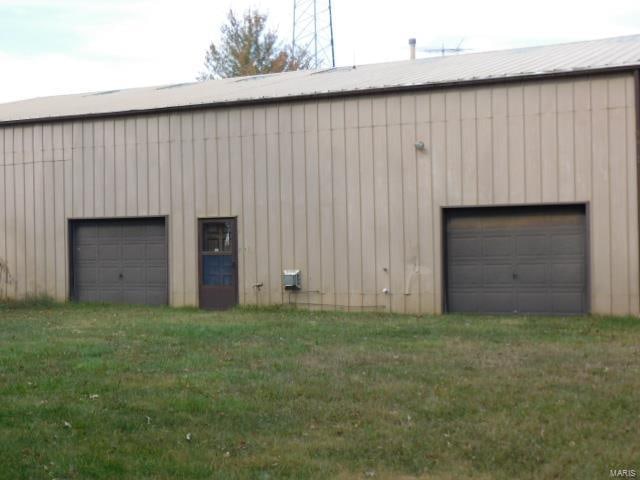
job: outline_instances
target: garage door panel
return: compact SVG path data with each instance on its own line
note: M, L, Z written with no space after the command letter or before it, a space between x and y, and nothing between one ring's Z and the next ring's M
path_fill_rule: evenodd
M120 261L121 257L121 248L119 244L99 244L97 247L98 256L101 261Z
M121 288L111 289L105 288L101 288L99 295L99 297L97 301L111 303L123 303L123 293Z
M124 243L122 251L122 258L126 261L130 260L139 261L143 261L146 257L146 245L143 243L134 244L128 243Z
M482 248L481 243L478 242L476 237L464 236L460 235L458 236L453 236L450 240L449 248L453 256L462 258L463 257L475 257L481 254L481 250Z
M155 267L151 267L146 269L146 283L149 285L163 285L166 283L167 271L166 267L162 266Z
M536 257L537 256L545 256L549 250L549 244L550 240L547 235L535 234L522 234L517 237L516 242L517 245L516 252L519 257L530 256Z
M127 267L123 268L123 280L125 285L146 285L146 267L143 265L135 267Z
M584 237L580 232L574 232L570 233L560 233L552 235L552 255L582 255L584 252L584 248L585 244Z
M115 221L104 221L99 225L94 227L97 234L101 240L120 239L122 235L122 226L119 222ZM85 227L83 226L82 231Z
M485 290L482 294L482 298L479 303L478 310L481 313L489 313L512 312L516 309L514 296L512 290L500 291L489 291Z
M463 313L472 313L478 311L477 298L477 291L449 291L449 303L451 311Z
M166 231L164 219L153 218L149 219L96 220L78 221L73 223L73 266L73 298L80 301L100 301L118 303L154 304L168 304L167 285L168 261L166 243Z
M483 271L481 265L451 265L450 273L453 282L460 286L475 285L483 285Z
M579 292L552 292L553 306L553 311L556 313L561 313L570 314L575 313L575 306L582 304L585 302L584 294Z
M586 222L584 205L563 206L470 208L451 209L446 211L446 251L447 309L453 312L508 313L512 312L570 314L586 312L587 271L586 266ZM482 279L478 282L477 269L482 269Z
M482 239L482 254L485 256L501 257L510 256L513 254L514 246L514 239L509 236L484 236Z
M95 302L100 301L100 290L96 288L84 288L80 294L78 300L82 302Z
M518 312L540 314L547 314L553 312L552 299L549 294L549 293L546 289L542 291L530 291L518 292L517 297L517 302L516 311Z
M145 255L147 260L151 260L158 259L164 262L166 255L166 246L162 243L163 244L157 243L159 244L148 244L147 246Z
M83 245L95 245L98 237L98 230L96 226L87 226L87 228L84 228L80 231L76 232L74 239L76 245L80 246Z
M493 264L489 263L482 266L483 276L483 283L485 286L504 285L511 285L513 278L513 268L511 264Z
M86 244L80 245L76 248L75 254L79 262L93 261L97 260L98 256L98 249L97 245L93 244Z
M120 279L119 276L121 270L120 266L107 266L102 264L99 270L96 269L100 284L104 286L114 284L119 284Z
M98 281L98 273L95 265L88 265L90 266L83 265L78 268L77 271L78 280L88 285L92 284L93 285L97 285Z
M572 263L565 263L559 264L552 265L552 285L569 285L582 286L584 283L585 274L584 273L584 265L581 263L570 264Z
M529 264L521 263L516 266L515 270L517 274L518 285L539 285L543 286L548 283L547 268L547 263L533 263Z
M132 224L125 227L122 234L125 241L129 242L133 242L144 241L146 238L147 227L142 224Z
M146 294L146 304L159 306L160 305L164 305L167 303L166 296L166 291L161 288L148 288Z

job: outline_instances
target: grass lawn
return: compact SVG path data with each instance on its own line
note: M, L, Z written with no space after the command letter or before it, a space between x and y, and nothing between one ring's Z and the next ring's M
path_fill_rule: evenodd
M626 318L426 317L246 309L215 313L186 309L46 304L38 305L0 305L0 477L13 479L182 478L258 479L351 478L609 478L609 468L640 468L640 320Z

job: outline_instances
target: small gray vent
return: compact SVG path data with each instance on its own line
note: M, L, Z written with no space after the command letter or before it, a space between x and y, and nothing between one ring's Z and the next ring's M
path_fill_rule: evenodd
M263 75L256 75L243 77L236 80L235 79L235 83L245 82L250 81L261 79L267 76L266 74L261 74Z
M122 90L107 90L109 91L104 91L100 92L92 93L88 95L85 95L85 97L94 96L98 96L107 95L119 92Z
M336 67L323 70L321 70L311 73L311 75L317 75L331 73L348 72L356 69L356 66L347 66L345 67Z
M177 88L184 86L191 85L192 85L196 82L183 82L185 83L181 83L163 86L156 88L156 90L163 90Z

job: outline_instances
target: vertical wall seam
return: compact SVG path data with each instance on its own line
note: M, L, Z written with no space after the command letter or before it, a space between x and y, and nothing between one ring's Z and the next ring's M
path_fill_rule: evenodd
M36 175L35 148L35 133L36 135L35 124L30 127L32 132L31 137L31 144L32 160L33 164L31 181L32 189L31 193L32 199L33 215L32 219L33 223L31 224L33 235L33 273L34 277L33 282L35 295L39 295L38 274L38 261L39 255L37 245L36 225L37 221L36 208L36 190L35 179Z
M332 231L332 252L336 252L336 232L335 211L336 207L335 202L334 179L335 172L334 163L335 162L333 145L334 139L334 130L332 110L334 103L329 103L329 118L331 145L331 170L330 174L331 180L332 215L332 221L331 225ZM333 292L333 309L336 310L337 298L336 283L337 273L336 256L333 254L333 280L332 284Z
M522 114L522 136L523 142L522 146L523 164L523 172L524 186L523 195L524 201L526 204L529 200L528 187L527 162L527 146L526 123L525 98L525 89L523 85L522 90L521 102Z
M416 260L418 272L417 279L417 291L418 295L417 304L418 310L422 311L422 299L423 295L422 288L422 258L420 244L421 246L421 227L422 223L420 215L420 197L419 166L418 152L414 148L413 153L413 159L415 167L415 176L414 180L415 184L415 201L416 207L415 214L416 236ZM414 124L413 130L414 132L414 142L418 137L418 98L415 94L413 98ZM462 134L461 136L461 145L462 143ZM424 157L424 154L419 157Z
M146 141L146 178L147 187L146 188L146 210L148 215L154 214L151 210L150 197L150 188L151 182L150 175L150 149L149 124L148 117L142 117L145 119Z
M125 215L127 215L129 190L127 168L128 159L127 136L127 131L126 120L123 120L123 139L124 161L124 198L125 202L124 209Z
M609 248L609 287L610 291L609 298L609 313L612 313L613 305L613 258L612 237L611 233L612 227L612 211L611 178L612 173L611 164L611 157L610 153L611 143L610 115L609 102L609 81L606 79L605 98L605 116L607 124L606 127L607 134L606 139L607 162L608 176L607 174L608 190L607 192L608 196L608 229L607 229Z
M305 259L307 271L307 278L308 280L311 268L309 260L309 217L308 202L309 182L307 168L308 155L307 148L307 137L306 120L307 112L306 105L301 106L303 118L302 125L303 130L302 134L303 140L303 162L302 160L304 175L304 201L305 223Z
M347 165L348 161L347 154L348 150L347 145L347 129L346 112L347 106L346 102L343 102L342 114L343 118L343 155L344 169L342 173L342 177L344 185L345 205L344 204L346 219L346 227L344 235L346 235L347 245L347 260L345 264L347 276L347 291L345 296L346 298L347 310L349 310L351 305L351 277L349 257L349 236L350 220L348 202L349 204L349 183L347 180L347 173L348 169Z
M573 201L577 201L578 196L577 171L578 167L576 157L576 148L577 144L576 139L576 118L575 95L575 82L571 81L571 108L572 130L572 162L573 198L572 196Z
M257 166L256 161L256 139L255 116L255 111L252 111L252 157L251 161L253 165L252 171L253 177L252 183L253 195L253 244L254 250L253 254L254 260L254 266L255 282L256 284L261 281L258 277L258 261L257 232L258 228L257 221L257 202L258 204L256 185L256 170ZM254 289L256 305L260 303L260 293L257 287Z
M387 204L387 251L387 281L389 285L389 290L391 287L391 277L392 273L391 256L391 216L390 207L391 203L390 182L390 170L389 145L388 122L388 96L384 101L385 109L385 116L384 114L385 122L385 150L386 182ZM395 292L391 290L388 300L388 307L389 311L393 311L393 304L392 299Z
M448 135L449 130L449 126L447 98L446 92L442 94L443 98L444 106L444 117L443 121L444 131L444 174L445 178L444 185L444 200L447 205L450 201L449 194L448 182L449 162Z
M554 82L555 113L554 111L555 121L555 129L555 134L556 164L555 165L556 169L556 173L555 177L556 181L556 201L560 201L560 187L561 189L560 180L560 146L559 123L559 113L558 90L558 84Z
M3 249L0 253L8 265L8 255L6 254L7 248L7 231L6 224L7 222L6 217L7 213L6 202L6 175L7 169L5 142L6 129L4 128L0 130L2 138L2 167L3 171L2 182L2 205L1 207L3 211L2 224L2 229L0 232L4 238L3 245ZM0 286L0 297L9 294L5 294L5 288L9 287L3 282Z
M432 304L434 312L438 310L437 306L438 302L436 283L439 281L436 276L436 252L435 241L436 237L435 218L434 187L434 164L433 157L432 155L430 165L430 197L431 219L430 231L431 233L431 247L432 269L432 294L433 302ZM430 141L433 143L433 120L432 116L433 112L432 107L432 97L431 93L428 97L429 101L429 113L428 124ZM445 286L441 284L441 289L445 288Z
M495 203L496 192L495 183L495 144L494 146L495 139L495 131L494 118L493 105L494 89L490 87L489 92L489 113L491 134L490 135L490 147L491 155L490 153L491 161L490 163L491 167L491 195L492 203Z
M170 215L169 222L169 249L168 247L170 261L171 263L176 262L174 251L174 241L175 243L174 227L175 219L173 215L174 208L173 201L172 161L171 134L171 115L166 115L168 135L167 141L168 161L169 195L169 211ZM176 298L175 277L174 279L175 272L173 272L169 281L171 286L170 291L170 300L173 304ZM114 126L114 141L116 136L115 133L115 123Z
M277 150L278 172L277 183L278 181L278 196L279 200L278 205L279 228L280 232L278 249L280 253L281 268L283 263L283 247L284 229L282 219L283 218L282 211L282 167L281 144L281 137L282 133L279 126L280 122L281 108L279 104L276 108L278 120L278 131L276 135L277 141ZM280 290L281 303L284 303L284 292L282 288Z
M374 300L377 308L378 302L378 290L379 292L378 276L379 266L377 238L377 216L375 210L376 173L375 156L374 149L375 151L374 132L373 107L373 100L369 99L370 107L370 125L371 133L370 137L371 153L371 158L368 160L371 162L372 176L372 190L373 204L369 206L374 209L372 217L373 219L373 252L374 256L373 260L374 266L374 276L373 280L374 288Z
M190 214L191 218L194 223L191 228L191 232L194 236L190 245L191 255L187 256L185 251L185 258L190 258L189 263L193 269L191 273L192 277L191 281L195 281L194 289L192 293L191 303L195 299L194 303L199 304L199 290L198 261L198 234L197 189L194 185L197 183L196 166L196 157L195 113L190 113L191 129L191 171L194 188L192 188L192 200L193 210ZM185 249L190 249L185 241ZM148 167L147 169L147 179L149 176ZM204 125L204 115L202 121ZM205 187L206 185L206 175L205 177ZM196 255L192 255L195 250ZM148 147L147 154L148 156Z
M316 128L317 132L316 137L316 149L317 153L316 172L318 182L317 197L317 209L319 244L319 286L320 297L319 300L321 310L324 309L324 271L323 266L324 262L322 257L323 249L322 220L321 193L321 180L320 165L321 161L320 150L320 104L317 100L315 103L316 119Z
M263 116L264 124L264 164L266 176L264 180L266 185L266 204L265 206L267 210L266 214L267 218L266 225L267 230L266 233L266 260L267 266L265 283L267 287L267 304L271 303L272 285L271 254L271 239L270 202L270 181L269 174L270 170L269 165L270 160L269 155L269 144L267 128L267 110L265 107Z
M627 258L631 258L630 251L631 243L629 233L629 189L628 185L629 171L628 158L629 154L628 147L628 115L627 117L628 106L627 89L625 84L624 93L624 106L625 104L624 113L625 124L624 133L624 154L625 180L624 184L625 194L625 228L627 253L626 251ZM630 265L627 264L627 285L626 308L627 312L631 312L631 270Z
M361 309L365 304L365 292L364 269L364 265L365 261L364 257L363 240L363 229L364 231L362 208L363 199L362 176L362 151L360 138L362 126L360 111L360 101L357 99L356 104L357 124L356 133L358 149L357 152L359 189L358 203L359 219L360 243L359 248L360 252L360 285Z
M93 170L93 174L91 179L92 187L93 207L93 211L91 212L91 216L96 217L96 202L97 198L96 191L96 163L95 140L95 121L90 121L92 139L91 152L91 158ZM84 160L84 146L83 148L83 162ZM84 141L84 134L83 136L83 143Z
M134 184L136 192L134 197L135 199L135 209L136 215L140 215L139 188L138 189L140 175L139 168L138 147L139 136L138 129L138 123L137 118L133 117L132 120L134 123L134 131L133 148L134 156L135 178ZM181 137L182 140L182 134Z
M20 146L22 155L22 163L20 166L22 173L22 204L23 212L21 212L23 232L23 238L24 244L26 247L27 233L27 225L26 202L27 193L26 190L26 162L24 146L25 127L19 127L21 131L21 144ZM28 278L29 273L28 270L28 263L27 258L28 254L26 248L23 251L23 264L25 275L23 282L25 295L27 294L29 285ZM15 149L15 142L14 147Z
M477 93L477 89L473 91L474 121L474 131L475 153L474 159L475 165L475 182L476 186L475 191L475 205L479 204L480 200L479 191L480 187L479 172L479 155L478 132L479 119L478 116Z
M543 179L544 175L544 169L542 143L542 103L541 99L542 93L542 88L540 82L537 86L537 90L538 110L537 114L538 126L538 136L537 140L538 146L537 150L538 154L539 168L539 173L538 177L540 186L540 200L544 202L544 183Z
M407 249L406 237L405 206L405 158L403 144L403 104L402 97L399 97L399 111L400 123L398 126L398 130L400 145L398 153L400 156L400 166L401 170L400 175L400 197L401 203L402 237L402 255L401 259L402 275L402 282L403 290L401 294L402 313L406 313L406 293L408 292L407 277L406 279Z
M62 143L62 163L61 161L63 190L61 199L62 203L63 221L66 221L68 217L73 215L73 198L74 200L73 178L69 178L70 186L67 185L66 162L64 156L65 146L64 123L61 127ZM55 128L52 127L51 137L52 157L54 161L53 177L54 201L53 218L60 221L57 217L58 208L58 196L56 193L56 186L55 149ZM71 144L69 150L71 153L71 157L70 161L72 176L74 171L73 150L74 140L74 132L73 123L69 123L71 134ZM59 245L59 241L56 229L56 225L54 220L53 229L53 235L55 240L54 245L54 257L57 258ZM54 258L54 283L58 281L58 263ZM66 192L68 187L70 190L71 202L69 206L70 211L67 211L66 198ZM56 286L53 287L57 297L58 290ZM65 241L67 234L67 227L65 227ZM67 274L65 267L65 281Z
M463 134L462 104L462 96L460 92L457 93L458 99L458 141L460 157L459 159L460 169L460 177L459 181L460 185L460 205L465 204L464 197L464 157Z
M636 160L636 188L637 192L636 205L636 215L638 220L636 225L637 231L637 237L640 237L640 70L636 69L634 73L634 98L635 120L635 138ZM638 272L640 273L640 254L639 256L639 262L636 266ZM640 305L638 305L639 310L640 312Z

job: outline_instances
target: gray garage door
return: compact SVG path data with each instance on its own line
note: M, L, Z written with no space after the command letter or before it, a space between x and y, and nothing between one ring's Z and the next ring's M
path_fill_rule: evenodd
M168 303L167 282L167 250L165 220L161 218L143 219L74 221L71 226L72 258L72 298L77 301L85 301L159 305Z
M446 211L446 256L447 310L451 312L556 314L579 314L587 311L586 224L584 206L555 206L549 207L489 208L452 209Z

